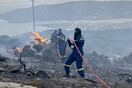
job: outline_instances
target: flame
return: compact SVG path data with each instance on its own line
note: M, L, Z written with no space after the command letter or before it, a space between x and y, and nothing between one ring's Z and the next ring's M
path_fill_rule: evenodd
M19 51L21 51L21 48L17 47L15 48Z
M16 47L16 50L20 51L19 52L19 53L22 52L22 49L18 47Z
M41 44L41 46L43 42L47 41L47 38L43 39L39 34L38 32L31 32L37 37L32 36L30 37L34 40L32 41L35 41L36 44Z

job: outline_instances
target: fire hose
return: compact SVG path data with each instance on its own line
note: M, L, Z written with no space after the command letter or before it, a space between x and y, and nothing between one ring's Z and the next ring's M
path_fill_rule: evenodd
M57 50L56 50L58 55L61 60L65 54L67 43L67 41L66 41L63 53L63 55L62 57L59 51L59 44L57 39Z
M58 39L57 42L57 49L56 50L59 57L61 60L62 57L59 51Z

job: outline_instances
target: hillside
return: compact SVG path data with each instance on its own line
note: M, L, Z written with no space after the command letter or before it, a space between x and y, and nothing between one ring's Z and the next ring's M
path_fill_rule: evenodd
M35 17L36 21L50 21L67 20L92 20L107 19L111 19L128 18L132 18L132 9L131 11L132 6L132 2L130 1L122 1L112 2L114 1L109 2L105 2L87 1L80 1L76 2L69 2L60 4L48 5L40 5L35 7ZM19 9L5 13L0 15L0 19L8 20L9 22L14 23L18 23L31 22L32 20L32 8L28 8L24 9Z

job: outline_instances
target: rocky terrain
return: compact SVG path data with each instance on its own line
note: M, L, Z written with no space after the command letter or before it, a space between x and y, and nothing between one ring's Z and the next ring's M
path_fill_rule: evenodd
M21 56L13 57L12 58L4 56L0 56L0 88L106 88L102 83L97 80L97 79L85 65L83 65L85 69L86 78L84 79L80 78L76 70L76 66L75 63L72 64L71 69L71 78L64 78L61 76L65 74L64 69L64 62L63 64L57 55L53 45L50 45L50 48L49 46L44 49L43 48L42 54L28 57L24 56L25 57ZM102 65L97 65L96 62L90 63L90 65L97 75L112 88L130 88L132 87L131 82L131 75L128 75L132 73L132 71L131 70L127 70L121 69L119 70L113 67L112 66L111 64L106 61L104 62L109 64L107 65L106 63L104 66L101 61L97 63ZM89 57L94 55L94 57L93 59L98 57L99 60L99 58L103 58L107 59L107 57L96 54L96 56L94 51L93 53L89 54ZM25 68L24 66L22 63L26 64L25 65ZM66 50L69 51L69 49ZM21 62L20 60L21 58Z

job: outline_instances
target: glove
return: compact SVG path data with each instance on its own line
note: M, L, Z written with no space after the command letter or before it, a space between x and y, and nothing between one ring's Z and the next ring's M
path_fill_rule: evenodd
M72 50L74 47L72 44L71 46Z

